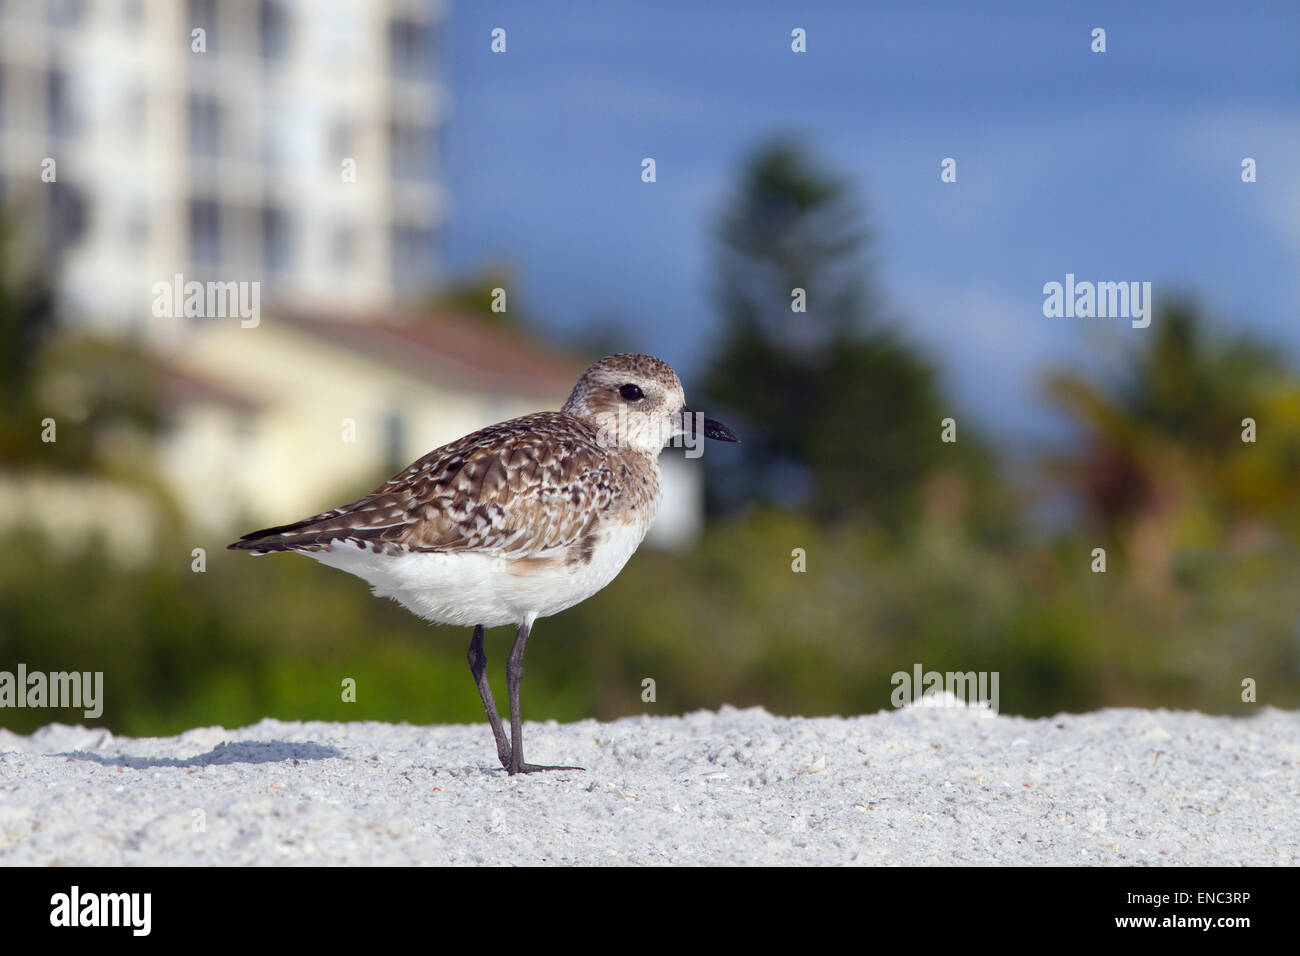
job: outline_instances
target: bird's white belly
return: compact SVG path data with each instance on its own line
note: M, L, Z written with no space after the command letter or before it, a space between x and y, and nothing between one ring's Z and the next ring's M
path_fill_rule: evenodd
M489 627L530 622L565 610L601 590L617 575L643 539L647 525L637 522L613 525L597 538L589 561L567 562L564 554L515 560L477 552L410 552L397 555L377 554L343 540L332 541L328 550L307 553L322 563L356 575L370 583L376 596L391 597L423 619L442 624Z

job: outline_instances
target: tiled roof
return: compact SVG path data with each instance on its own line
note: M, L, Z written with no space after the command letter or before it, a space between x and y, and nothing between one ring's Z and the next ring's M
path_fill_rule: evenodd
M448 314L393 313L363 321L281 310L262 320L271 325L279 324L422 378L455 387L554 399L557 395L566 396L590 361L578 354L540 343L520 333L493 328L470 318Z
M224 383L169 362L161 362L154 367L162 393L169 405L202 404L224 405L242 412L255 412L263 406L261 401Z

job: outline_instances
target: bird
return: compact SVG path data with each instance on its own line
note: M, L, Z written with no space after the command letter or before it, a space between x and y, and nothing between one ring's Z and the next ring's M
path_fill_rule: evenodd
M615 353L587 367L559 411L541 411L488 426L429 452L364 497L297 522L247 533L227 549L254 553L297 552L366 580L376 596L391 598L427 622L473 628L467 661L494 736L499 762L510 775L581 767L533 765L524 760L521 695L524 652L535 621L572 607L601 590L616 577L644 539L661 500L659 454L672 439L740 442L733 430L688 408L680 378L669 364L645 353ZM483 642L485 628L506 625L517 628L506 666L510 727L507 738L492 691Z

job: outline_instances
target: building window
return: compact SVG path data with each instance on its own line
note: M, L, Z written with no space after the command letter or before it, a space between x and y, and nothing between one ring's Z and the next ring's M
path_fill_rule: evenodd
M423 182L432 179L432 129L426 127L394 122L388 126L390 174L393 179L403 182Z
M399 225L392 227L390 236L392 260L391 265L393 284L399 293L419 292L431 284L434 272L434 236L431 228Z
M217 0L189 0L188 7L188 22L186 26L186 41L188 45L192 37L192 31L196 28L202 28L205 32L205 47L207 53L216 53L218 46L217 30L219 17Z
M220 154L221 129L221 105L216 97L205 94L191 94L188 103L188 138L190 155L214 158Z
M286 213L280 208L265 206L261 211L262 255L264 270L269 273L282 273L289 268L292 249L291 223Z
M259 0L259 53L266 60L280 60L284 58L289 44L289 24L288 15L284 5L280 0Z
M402 19L390 21L388 28L388 55L391 74L396 77L409 80L422 80L430 78L432 72L431 35L428 27L421 23Z
M221 247L220 210L218 203L210 200L191 199L189 203L189 257L194 264L205 266L216 266L220 264Z
M68 74L57 68L46 72L45 76L48 134L53 138L63 138L75 135L78 125L71 97Z
M331 239L331 256L332 262L335 267L345 271L350 270L356 257L356 231L352 228L345 225L334 228Z
M46 10L47 22L51 25L57 27L75 27L82 18L85 7L84 0L47 0Z
M87 214L85 197L79 189L60 182L50 183L50 238L55 250L65 250L77 243L85 232Z
M281 101L268 97L261 105L261 119L260 123L261 141L261 163L268 167L277 168L285 165L290 154L290 135L287 129L288 124L284 121L285 113Z

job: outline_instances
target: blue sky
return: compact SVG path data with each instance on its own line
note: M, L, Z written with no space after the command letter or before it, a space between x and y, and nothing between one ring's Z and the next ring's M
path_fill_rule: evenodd
M450 212L441 253L453 274L504 261L518 270L518 298L545 328L563 333L607 319L619 322L628 349L656 352L688 375L706 355L718 322L710 295L710 230L748 153L770 134L794 134L826 166L851 181L874 233L875 281L897 326L931 353L959 405L1004 439L1049 437L1054 426L1039 404L1038 380L1045 365L1083 367L1149 333L1120 320L1044 318L1042 285L1073 272L1081 281L1151 280L1156 304L1177 293L1194 293L1227 327L1247 327L1300 353L1300 4L906 3L573 3L453 2L443 46L451 102L443 149ZM1248 155L1258 162L1258 182L1242 184L1239 164ZM507 30L508 53L489 52L492 28ZM958 182L940 183L940 160L956 158ZM790 52L792 28L807 30L808 53ZM658 182L639 180L643 156L656 159ZM1092 28L1107 30L1107 53L1090 52Z

